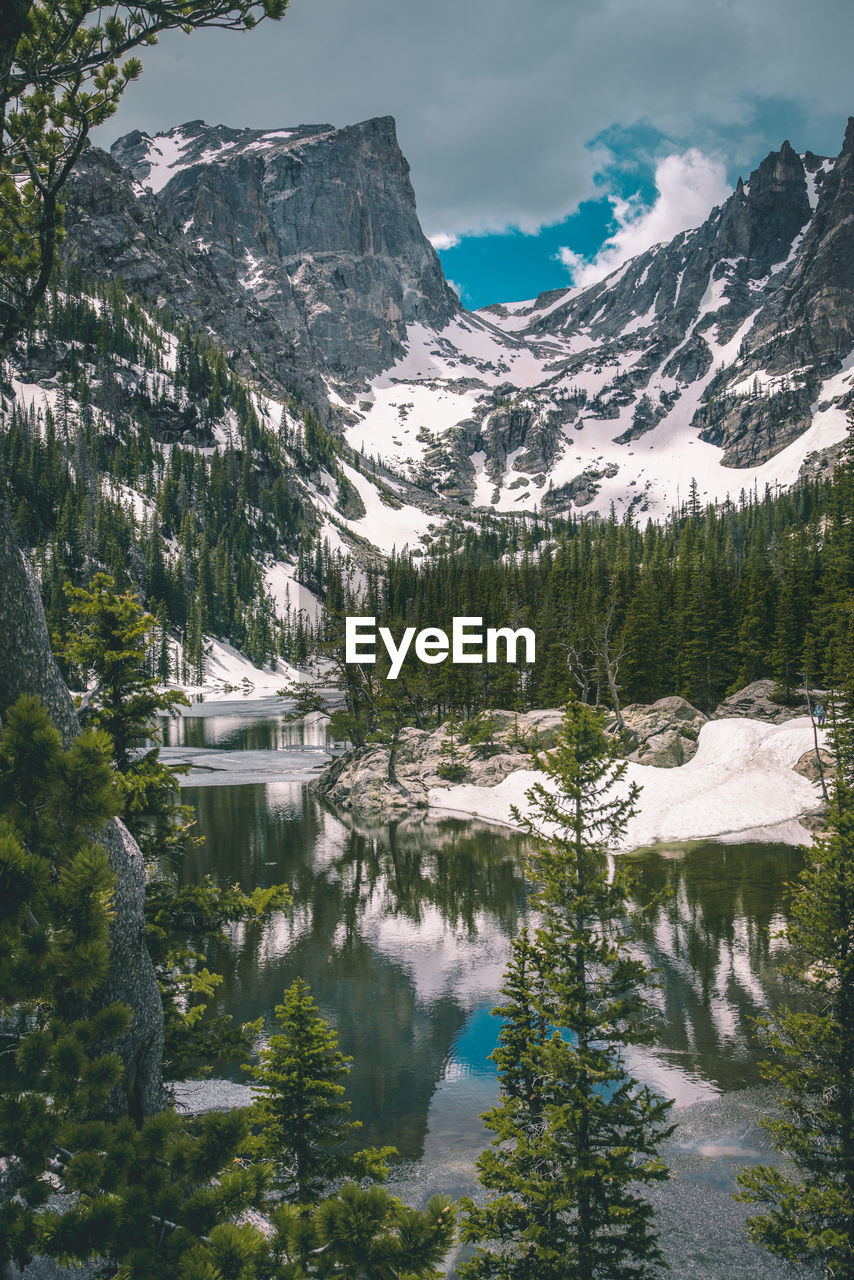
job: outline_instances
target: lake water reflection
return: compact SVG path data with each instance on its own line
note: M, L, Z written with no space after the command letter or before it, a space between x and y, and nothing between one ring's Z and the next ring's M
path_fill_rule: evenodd
M343 1050L354 1058L348 1090L366 1142L393 1142L410 1159L420 1158L431 1125L470 1134L479 1129L478 1115L495 1094L494 1068L489 1059L498 1029L488 1012L494 1006L512 938L526 917L522 836L462 819L408 820L369 827L345 821L320 805L299 781L273 784L184 788L184 798L195 807L205 843L182 870L190 880L209 872L221 883L238 882L246 887L286 882L293 892L293 908L265 925L236 930L229 946L213 959L225 976L216 1006L246 1020L262 1016L269 1022L285 987L298 975L308 982L323 1013L336 1027ZM785 846L702 844L688 848L649 851L629 856L636 875L634 898L640 906L665 889L668 894L639 928L637 944L659 972L662 1036L655 1049L629 1053L634 1073L684 1104L759 1083L751 1022L782 998L782 943L775 935L785 922L785 883L798 873L800 853Z
M279 702L198 705L168 728L166 758L192 764L182 795L196 810L205 843L179 871L188 880L210 873L221 883L240 882L245 888L287 882L294 906L266 924L237 930L213 961L225 977L214 1010L273 1024L272 1009L295 976L303 976L353 1062L348 1090L364 1142L395 1144L404 1160L393 1169L392 1188L409 1202L423 1204L432 1192L479 1195L474 1159L489 1139L478 1118L496 1097L497 1081L489 1056L497 1035L494 1007L513 936L528 916L522 870L524 841L512 832L458 819L413 819L367 827L335 815L315 801L305 785L326 759L324 724L284 726ZM645 907L664 890L633 943L659 971L661 1040L654 1050L628 1052L633 1073L676 1100L677 1129L663 1153L675 1177L652 1192L666 1256L679 1280L794 1280L794 1271L744 1240L745 1207L732 1199L737 1171L746 1161L774 1159L758 1122L773 1100L759 1080L751 1020L776 1006L784 995L781 930L786 920L786 885L801 868L801 852L782 845L707 843L624 854L636 873L635 902ZM465 1246L447 1263L451 1273Z

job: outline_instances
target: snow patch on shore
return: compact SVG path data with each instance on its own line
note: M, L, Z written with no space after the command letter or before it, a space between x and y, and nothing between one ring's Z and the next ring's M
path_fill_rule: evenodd
M180 689L190 695L203 695L206 701L233 698L235 690L256 698L272 696L288 681L306 682L307 676L279 658L273 667L261 668L256 666L244 655L226 641L205 637L204 682L199 685L170 682L167 687Z
M793 770L796 763L814 745L810 717L802 716L780 725L739 717L708 722L701 729L697 754L687 764L671 770L628 763L623 789L635 781L642 788L637 810L618 849L625 851L661 842L719 838L749 831L754 838L779 839L780 824L793 823L820 803L820 788ZM513 772L494 788L463 784L449 788L431 788L427 799L431 807L516 826L511 810L515 806L523 816L531 812L526 793L537 782L554 791L552 780L531 769ZM819 731L820 746L826 744L826 731Z

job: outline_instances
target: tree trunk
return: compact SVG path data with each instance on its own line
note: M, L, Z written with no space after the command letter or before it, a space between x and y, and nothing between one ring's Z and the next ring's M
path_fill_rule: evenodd
M141 851L121 820L112 820L97 839L108 852L110 866L116 877L115 912L110 931L112 960L109 975L91 1003L96 1009L118 1001L129 1006L134 1017L130 1029L116 1047L126 1065L124 1075L111 1100L111 1111L130 1114L137 1122L163 1108L162 1073L163 1023L162 1003L146 941L144 912L145 870ZM16 544L7 506L0 500L0 717L23 694L38 694L68 747L80 731L72 699L54 660L38 588Z

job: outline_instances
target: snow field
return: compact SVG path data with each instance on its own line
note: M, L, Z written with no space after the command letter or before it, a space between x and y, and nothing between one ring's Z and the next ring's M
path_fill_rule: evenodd
M628 762L623 791L634 781L642 788L635 817L630 822L618 852L662 842L716 838L751 831L759 838L780 839L779 824L794 822L819 804L820 789L792 768L804 753L813 749L813 729L809 717L803 716L779 726L739 717L708 722L701 728L698 751L692 760L677 769L662 769ZM536 770L517 770L493 788L468 785L431 788L427 801L432 808L461 813L513 826L512 806L516 806L523 816L531 812L526 792L538 781L554 792L554 783ZM826 741L826 731L819 731L819 743Z

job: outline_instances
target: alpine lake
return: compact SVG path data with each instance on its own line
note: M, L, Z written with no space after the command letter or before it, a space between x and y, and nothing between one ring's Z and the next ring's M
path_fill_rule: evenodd
M505 828L432 812L370 825L330 811L306 787L329 757L324 723L284 724L282 702L272 699L196 703L163 727L165 761L192 766L182 782L182 800L194 808L203 843L174 874L188 882L210 874L217 883L252 887L286 883L293 906L260 925L237 926L210 959L223 978L211 1009L245 1021L263 1017L265 1031L275 1031L274 1008L293 979L302 976L352 1062L347 1091L362 1143L397 1147L390 1187L409 1203L422 1204L437 1191L478 1196L474 1159L491 1138L478 1118L497 1098L497 1077L490 1056L499 1033L495 1007L512 938L528 918L523 870L524 838ZM634 1076L676 1102L670 1117L678 1127L662 1150L674 1177L651 1192L672 1276L718 1280L805 1276L750 1244L742 1227L750 1209L733 1199L737 1170L752 1162L780 1163L758 1121L773 1108L773 1097L758 1073L763 1051L753 1023L796 997L784 978L787 885L803 865L800 849L777 844L707 842L657 847L622 855L635 872L633 898L640 905L667 890L639 927L634 944L657 971L661 1034L655 1048L629 1049L625 1057ZM219 1079L182 1084L177 1098L188 1107L245 1105L250 1097L238 1064L216 1071ZM459 1250L447 1263L452 1276Z

